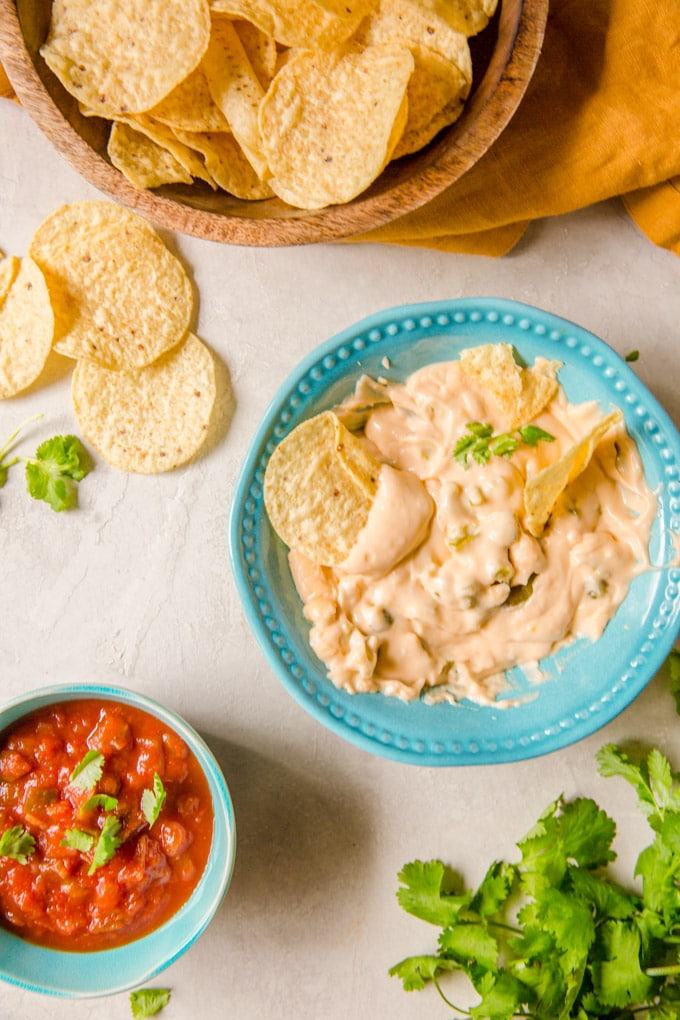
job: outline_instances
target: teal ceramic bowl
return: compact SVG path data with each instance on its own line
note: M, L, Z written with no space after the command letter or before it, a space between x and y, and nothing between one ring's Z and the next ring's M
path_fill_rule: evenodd
M37 946L0 927L0 979L34 992L69 998L101 997L144 986L191 947L208 925L221 903L230 883L236 848L234 815L229 791L217 761L201 737L178 715L150 698L123 688L88 683L50 686L36 690L10 701L0 708L0 731L4 730L29 713L54 703L90 698L114 701L135 707L157 718L177 733L191 750L204 772L211 792L214 816L212 844L208 862L200 882L187 902L161 928L122 947L92 952L66 952Z
M560 749L597 731L632 703L662 665L680 628L680 568L676 551L680 525L680 436L671 419L628 365L607 343L574 323L534 307L505 299L478 297L388 308L352 325L308 354L278 390L253 439L234 492L230 516L229 547L233 572L248 621L276 677L305 710L334 733L369 752L404 763L429 766L486 765L523 760ZM528 363L539 355L562 362L559 379L570 401L598 400L604 413L619 406L640 453L648 484L658 495L658 510L649 547L653 568L634 580L624 601L597 643L582 639L541 662L545 683L537 685L520 668L512 671L512 692L523 700L518 707L408 703L379 694L350 694L333 686L309 645L309 629L288 565L287 549L272 531L263 503L263 480L268 460L279 441L297 424L349 396L362 373L401 381L424 364L456 358L461 348L504 341L511 344Z

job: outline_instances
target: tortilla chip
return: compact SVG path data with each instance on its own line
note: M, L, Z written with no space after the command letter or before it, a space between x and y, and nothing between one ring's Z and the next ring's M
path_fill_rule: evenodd
M199 67L177 85L174 90L149 112L150 116L174 129L190 131L221 131L228 130L228 125L221 111L214 102L202 66Z
M203 67L213 100L224 116L233 134L251 165L262 180L268 175L268 168L258 125L258 110L264 96L264 91L249 61L240 39L230 20L226 18L214 18L211 40L203 63Z
M186 337L193 310L193 290L187 274L178 259L171 254L151 226L138 215L112 202L91 200L63 206L48 217L37 229L30 244L29 253L44 274L55 315L55 350L70 357L87 358L110 368L134 368L148 364Z
M460 359L463 369L485 392L489 393L497 404L508 428L513 429L530 423L550 402L558 391L557 371L561 363L544 361L525 369L516 362L511 343L496 343L465 349L460 352Z
M316 563L328 566L344 561L367 520L377 487L380 464L359 440L342 425L333 412L327 411L300 424L277 446L267 465L264 483L264 501L272 526L286 545Z
M498 0L417 0L420 5L435 13L448 22L451 28L464 34L469 37L477 34L485 28L493 16L498 4Z
M154 188L170 183L192 183L193 178L168 149L161 146L144 134L136 130L126 122L113 122L107 147L107 151L113 165L135 186L141 188Z
M192 333L184 341L144 369L112 371L89 362L79 360L73 376L72 393L74 408L82 434L108 463L120 470L139 473L157 473L170 470L186 462L197 453L207 436L216 390L214 358L208 348Z
M597 446L611 428L623 420L623 413L617 409L609 414L592 429L586 436L572 447L558 460L528 479L524 491L524 507L527 527L530 533L537 537L541 535L557 501L568 485L576 479L587 467Z
M201 133L177 132L180 141L199 152L204 161L206 170L217 186L238 198L246 200L260 200L271 197L273 193L267 182L260 179L231 133Z
M0 305L0 399L11 397L25 389L40 375L52 347L54 331L54 317L45 280L39 268L31 258L4 260L11 265L3 271L4 261L0 267L0 291L3 286L2 278L11 279Z
M369 47L359 52L336 51L332 53L302 51L293 56L277 74L260 107L259 122L265 150L272 176L269 182L274 192L291 205L311 209L349 201L367 188L387 164L403 131L407 116L406 89L415 64L408 48L389 44Z
M212 0L211 8L214 13L222 13L249 21L282 45L292 47L330 49L342 44L353 34L364 15L364 8L361 4L355 9L354 4L349 4L350 12L345 16L340 16L312 0Z
M39 52L70 94L101 116L112 117L146 111L158 103L195 69L207 47L210 33L210 17L208 0L54 0L48 37Z

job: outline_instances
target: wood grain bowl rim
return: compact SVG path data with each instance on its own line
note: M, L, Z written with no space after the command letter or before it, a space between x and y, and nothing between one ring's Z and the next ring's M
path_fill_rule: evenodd
M243 215L201 209L158 193L137 189L81 136L49 94L25 42L15 0L0 0L0 59L23 107L52 145L91 184L161 227L219 242L252 247L281 247L346 239L387 224L416 209L444 191L476 163L506 127L520 103L533 74L541 50L550 0L501 0L499 38L503 43L499 64L492 62L460 119L418 155L409 158L416 167L412 175L390 184L391 167L364 193L349 203L312 211L292 209L279 202L274 215L249 215L244 212L255 204L242 201Z

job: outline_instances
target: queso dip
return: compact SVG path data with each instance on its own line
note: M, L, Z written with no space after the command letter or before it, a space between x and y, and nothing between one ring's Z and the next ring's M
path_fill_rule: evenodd
M490 456L485 463L455 457L454 450L471 423L490 423L498 433L507 427L491 392L465 372L459 360L422 367L402 384L383 384L382 395L364 414L356 435L380 464L377 488L368 516L345 560L329 567L292 548L288 559L310 628L310 643L335 685L349 692L379 692L409 701L419 698L492 704L508 688L507 671L519 665L533 678L540 679L539 661L577 639L597 640L621 603L634 576L650 567L648 545L657 503L646 482L637 448L620 421L596 445L585 468L561 492L540 535L528 529L523 498L528 479L560 459L603 420L604 412L596 402L571 404L560 387L532 421L548 438L533 445L520 443L511 455Z

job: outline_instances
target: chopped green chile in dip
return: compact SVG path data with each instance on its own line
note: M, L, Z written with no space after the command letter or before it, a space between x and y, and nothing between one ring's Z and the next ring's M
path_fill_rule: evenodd
M114 701L86 698L54 704L22 718L0 736L0 835L18 825L33 837L36 845L24 862L0 855L0 923L17 935L44 946L62 950L93 951L124 945L158 928L184 904L200 880L210 852L213 824L211 796L205 775L184 741L169 727L143 710ZM104 757L103 770L92 789L83 789L72 781L72 774L87 753L97 749ZM165 797L157 819L151 827L141 806L145 790L152 791L159 781L164 785ZM104 828L115 828L120 825L109 858L93 867L94 851ZM75 831L95 837L90 841L66 836Z

